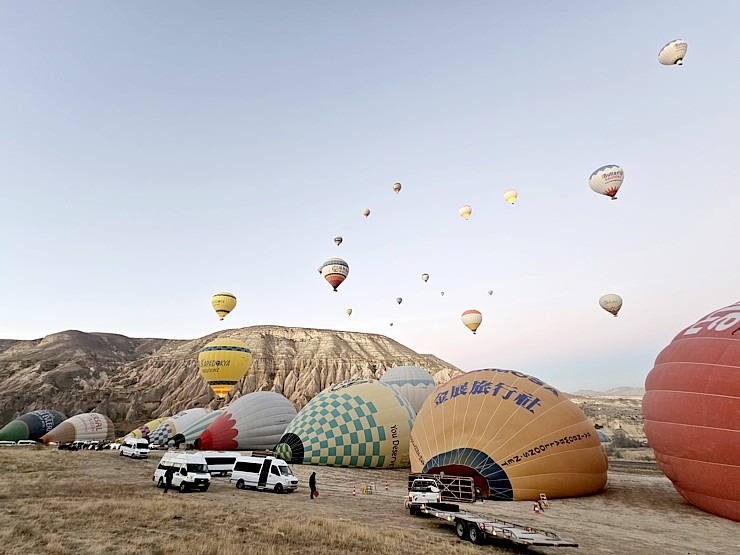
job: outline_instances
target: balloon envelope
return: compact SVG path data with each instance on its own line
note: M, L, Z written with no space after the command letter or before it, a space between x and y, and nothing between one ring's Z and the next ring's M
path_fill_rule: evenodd
M427 282L429 279L429 274L424 273L421 277L424 282Z
M642 405L645 422L645 432L660 467L679 493L691 504L705 511L740 522L740 301L734 304L714 311L682 331L661 351L646 379Z
M216 395L220 398L224 398L236 383L240 381L252 365L252 355L245 343L237 339L219 338L208 343L199 351L198 362L200 373Z
M184 429L173 436L173 441L177 441L188 444L192 444L199 438L202 433L217 417L223 413L224 409L217 409L203 416Z
M518 197L518 193L516 189L510 189L505 192L503 196L505 200L511 204L515 203Z
M236 297L232 293L226 292L220 292L212 296L212 305L221 320L233 310L237 303Z
M338 247L343 241L343 238L340 236L336 236L334 239L334 241Z
M395 193L399 193L402 187L401 183L396 182L393 186L393 190Z
M60 443L89 440L97 441L112 440L116 437L113 422L106 416L99 413L84 413L72 417L65 420L39 439L45 443L55 442Z
M468 205L463 205L459 210L459 215L465 219L468 220L472 212L472 208Z
M541 492L552 498L587 495L600 491L607 482L607 459L596 431L583 412L560 392L537 378L511 370L485 369L459 375L438 388L426 401L417 416L411 436L411 472L438 473L473 477L484 497L500 500L522 500L539 499Z
M603 309L612 314L616 317L623 304L623 300L619 295L615 294L607 294L602 296L599 300L599 304Z
M349 315L351 315L353 311L351 308L347 308L349 309L346 309L346 313Z
M436 384L431 374L423 368L416 366L399 366L387 370L380 378L380 382L389 385L404 397L411 405L414 411L418 413L427 397L435 390Z
M149 434L148 439L151 444L160 445L165 445L172 437L181 432L207 414L212 410L205 408L193 408L181 411L171 417L165 419Z
M664 65L682 65L688 46L686 41L681 39L677 39L670 42L661 49L658 56L659 58L659 62Z
M616 165L605 165L595 170L591 175L588 182L591 189L596 192L611 197L612 200L616 200L616 196L617 192L621 186L624 178L624 173L623 169Z
M349 267L346 261L340 258L330 258L324 262L320 268L322 275L333 288L335 292L339 286L347 278L349 271Z
M373 379L357 378L336 384L324 390L305 405L288 427L275 449L276 455L291 463L370 468L388 468L409 466L409 435L415 416L414 410L406 399L390 386Z
M467 310L462 313L461 318L463 324L471 330L475 334L478 328L482 322L482 315L479 311L470 309L472 310Z
M39 410L26 413L5 425L0 431L0 440L7 441L17 441L26 439L33 440L38 440L57 426L66 420L66 416L59 412L54 410Z
M370 210L367 208L363 210L363 216L368 217L370 214Z
M150 433L157 429L158 426L168 418L166 417L162 417L150 421L126 434L124 438L130 437L143 438L148 439Z
M400 305L401 304L403 299L401 297L397 297L399 298L396 298L396 302Z

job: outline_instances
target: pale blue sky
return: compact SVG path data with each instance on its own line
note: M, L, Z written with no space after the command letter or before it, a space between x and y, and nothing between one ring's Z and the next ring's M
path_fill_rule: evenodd
M341 2L1 2L0 7L0 235L0 338L31 339L67 329L119 333L135 337L195 338L223 329L269 324L379 333L468 370L489 367L516 368L568 391L642 385L658 353L676 333L708 312L738 300L740 188L735 164L740 152L740 43L737 39L740 2ZM587 181L593 169L619 163L626 175L616 202L590 191ZM348 261L351 274L336 294L315 270L325 259L336 255ZM679 37L690 44L683 67L662 67L656 58L661 46ZM237 309L221 323L210 306L210 295L224 289L238 295ZM617 319L598 307L599 296L618 292L626 303ZM475 337L461 324L460 313L477 308L485 318ZM520 192L513 207L501 197L512 186ZM462 204L474 207L468 222L457 216ZM404 184L400 195L391 191L396 180Z

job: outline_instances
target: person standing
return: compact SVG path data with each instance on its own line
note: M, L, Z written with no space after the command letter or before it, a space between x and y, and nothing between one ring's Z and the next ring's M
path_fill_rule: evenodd
M174 468L170 465L165 472L165 478L164 493L167 493L172 484L172 481L174 472Z
M316 473L314 472L313 471L309 479L310 495L310 499L312 500L316 497L318 497L318 491L316 487Z

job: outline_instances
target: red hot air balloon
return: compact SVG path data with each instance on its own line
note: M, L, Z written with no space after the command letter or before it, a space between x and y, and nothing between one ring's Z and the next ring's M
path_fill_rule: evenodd
M654 451L658 464L677 490L688 502L705 511L740 522L740 301L732 305L715 311L679 333L659 355L646 379L643 407L646 435Z
M323 263L319 269L322 275L333 288L335 292L348 275L349 269L347 262L340 258L330 258Z

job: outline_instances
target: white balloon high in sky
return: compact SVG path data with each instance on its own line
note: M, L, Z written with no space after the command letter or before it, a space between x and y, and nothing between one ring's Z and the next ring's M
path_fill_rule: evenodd
M737 226L740 191L727 163L740 153L740 74L731 63L740 58L739 2L693 3L658 0L644 3L539 3L536 8L517 2L436 3L433 11L410 2L291 3L223 3L213 10L194 3L148 2L145 17L125 3L13 3L0 19L0 67L5 85L0 94L0 200L6 209L1 219L0 338L34 340L66 330L192 340L223 330L265 325L383 334L418 353L430 353L464 370L497 366L533 374L565 391L641 385L663 346L696 316L737 300ZM586 185L594 169L617 162L628 176L613 203L605 196L615 183L599 183L597 194ZM207 299L226 290L239 297L238 305L221 323ZM620 293L630 309L611 319L595 301L612 290ZM675 51L664 66L655 55L679 36L691 43L680 68ZM459 320L470 306L481 310L486 319L474 335ZM328 280L316 275L317 265L337 254L352 267L326 268ZM514 186L521 195L513 207L501 197ZM458 211L463 204L475 210L465 221Z

